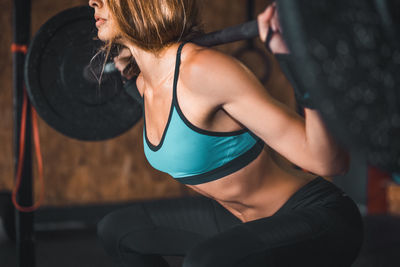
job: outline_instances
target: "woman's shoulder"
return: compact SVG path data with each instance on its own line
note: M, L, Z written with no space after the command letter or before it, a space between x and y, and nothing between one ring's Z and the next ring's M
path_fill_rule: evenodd
M189 44L185 45L184 50L182 54L182 64L185 68L189 68L193 71L207 71L229 67L236 66L240 66L241 64L238 60L231 56L218 50L211 48L199 46L190 42Z
M242 75L248 73L249 71L240 61L229 55L215 49L202 47L195 44L189 43L184 48L182 55L182 64L180 70L180 78L182 82L188 85L188 87L195 89L198 88L205 92L207 88L213 91L215 85L217 86L225 80L241 74ZM196 85L201 85L200 88Z

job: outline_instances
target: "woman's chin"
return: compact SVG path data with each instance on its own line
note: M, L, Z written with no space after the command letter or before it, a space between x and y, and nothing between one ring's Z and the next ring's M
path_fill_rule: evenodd
M105 37L103 33L102 35L99 31L98 36L98 37L101 41L106 42L110 40L109 37L108 39L106 35Z
M104 42L107 42L113 40L115 36L109 32L99 29L97 34L99 39Z

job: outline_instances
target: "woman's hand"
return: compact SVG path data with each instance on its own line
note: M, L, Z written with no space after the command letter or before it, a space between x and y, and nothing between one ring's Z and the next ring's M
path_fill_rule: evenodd
M271 51L275 54L286 54L290 53L284 40L281 34L281 28L279 18L275 2L266 8L265 11L258 16L258 23L259 27L260 39L265 43L270 30L272 35L269 44L265 44L270 47Z
M129 80L133 78L134 75L126 71L127 66L131 63L131 60L132 56L130 51L128 48L124 48L120 51L119 55L114 58L114 63L116 68L120 71L121 75L122 76Z

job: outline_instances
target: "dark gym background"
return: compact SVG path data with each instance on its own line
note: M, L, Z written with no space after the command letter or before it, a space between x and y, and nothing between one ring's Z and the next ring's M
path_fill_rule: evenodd
M119 137L105 142L82 142L65 137L51 128L39 118L39 125L42 153L44 162L45 198L42 208L36 214L37 266L98 266L111 266L108 258L97 243L93 226L102 214L131 202L160 198L179 197L189 197L195 194L164 174L152 169L144 158L142 143L142 122L138 123L133 129ZM12 0L0 0L0 122L0 191L11 191L13 186L12 137L13 122L12 97L12 54L10 50L12 42ZM216 30L246 21L246 0L202 0L204 20L206 31ZM363 156L354 152L354 158L350 172L345 177L336 177L335 182L340 185L359 203L361 210L365 210L367 204L366 195L366 186L367 168ZM61 11L74 6L88 4L88 0L32 0L32 35L51 17ZM0 217L0 266L15 267L15 243L7 238L3 232ZM400 214L400 188L392 183L386 182L380 185L385 194L389 211L393 214ZM231 54L245 45L243 41L217 48ZM258 14L268 4L269 0L256 0L254 14ZM169 258L173 266L179 266L179 259ZM251 68L257 73L263 73L258 65ZM359 259L357 266L364 266ZM274 65L273 72L278 71ZM38 186L35 191L40 191Z

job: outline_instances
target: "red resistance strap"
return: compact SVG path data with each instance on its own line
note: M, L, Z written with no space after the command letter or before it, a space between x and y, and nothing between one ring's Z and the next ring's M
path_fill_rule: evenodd
M11 51L14 53L19 53L17 52L25 54L27 53L27 47L26 45L12 44L11 47Z
M16 183L12 193L12 200L15 207L17 209L21 212L33 212L39 208L44 198L44 180L43 165L40 147L39 133L38 129L37 116L36 110L31 106L31 115L33 131L33 138L36 154L37 163L41 190L39 199L33 206L29 207L24 207L20 205L17 201L17 195L21 184L23 163L24 163L25 140L26 120L27 113L28 99L25 86L24 85L23 92L23 103L21 119L20 132L18 163L16 176L15 183ZM14 53L20 53L27 54L27 46L25 45L11 44L11 51Z

